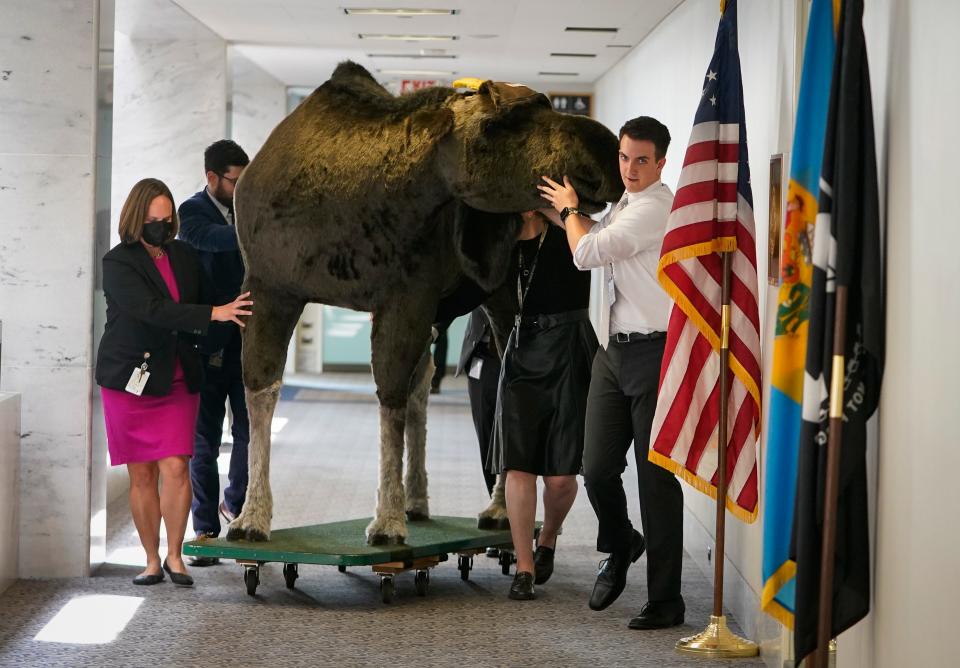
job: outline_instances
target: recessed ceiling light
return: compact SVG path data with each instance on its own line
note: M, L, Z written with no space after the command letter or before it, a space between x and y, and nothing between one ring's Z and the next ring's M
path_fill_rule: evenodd
M496 34L472 34L467 36L474 39L490 39L497 38L500 36Z
M579 76L579 73L573 72L559 72L541 71L537 73L542 76Z
M361 33L357 36L361 39L380 40L411 41L450 41L457 40L459 36L451 35L395 34L385 34Z
M633 46L629 44L609 44L605 46L608 48L630 48Z
M455 15L459 13L459 9L405 8L348 8L346 7L342 9L346 15L380 15L409 17L418 16L451 15Z
M452 54L435 54L413 53L402 54L400 53L368 53L366 57L373 58L398 58L421 59L455 59L459 56Z
M604 27L580 27L574 26L572 27L566 27L564 31L581 32L615 33L618 32L618 28Z
M380 69L376 70L381 74L388 75L407 75L414 76L437 77L445 77L454 75L457 73L453 71L427 70L410 69Z
M549 55L552 57L584 58L595 58L597 54L585 53L572 53L554 52Z

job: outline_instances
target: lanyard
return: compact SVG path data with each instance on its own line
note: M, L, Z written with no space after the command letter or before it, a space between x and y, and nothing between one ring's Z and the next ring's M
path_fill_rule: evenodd
M532 283L540 251L544 242L547 232L547 226L545 223L540 237L536 252L529 273L527 283L525 289L522 285L523 263L523 255L522 250L518 248L518 273L517 284L518 312L515 318L515 338L514 336L515 347L519 346L519 332L523 311L523 305Z

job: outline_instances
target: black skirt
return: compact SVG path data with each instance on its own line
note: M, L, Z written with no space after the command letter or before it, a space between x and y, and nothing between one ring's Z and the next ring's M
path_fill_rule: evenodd
M514 328L509 337L501 371L491 446L486 467L494 474L511 469L543 476L575 475L581 472L586 403L590 380L592 362L599 343L585 310L525 318L520 328Z

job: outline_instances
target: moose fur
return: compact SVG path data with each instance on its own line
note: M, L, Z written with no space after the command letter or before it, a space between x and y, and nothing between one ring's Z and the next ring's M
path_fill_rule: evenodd
M305 303L316 302L372 312L372 366L380 407L380 466L376 513L367 530L368 543L404 543L407 521L429 517L424 459L425 413L431 328L441 297L451 292L465 274L488 293L503 285L519 225L519 212L544 206L536 187L541 175L570 176L581 196L581 209L595 213L623 192L617 168L617 137L591 119L555 113L545 97L525 87L486 82L475 95L438 87L399 97L392 96L359 65L347 61L275 129L238 182L235 198L238 232L246 268L245 290L251 291L255 306L244 333L243 368L250 417L249 484L243 511L230 525L228 539L268 540L273 506L269 482L270 424L278 395L288 343ZM492 308L497 338L503 341L510 307ZM484 516L504 518L502 489ZM405 438L408 456L406 481L402 479Z

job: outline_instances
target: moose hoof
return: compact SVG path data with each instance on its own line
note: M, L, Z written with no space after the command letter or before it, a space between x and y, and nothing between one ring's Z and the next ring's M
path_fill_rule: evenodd
M415 504L405 511L407 521L413 522L429 520L430 514L426 503L422 504Z
M226 537L228 541L233 541L244 540L254 542L264 542L269 540L270 536L270 531L269 526L264 527L258 526L253 522L247 519L242 512L229 526Z
M403 519L389 519L375 518L368 526L366 530L367 543L370 545L400 545L405 544L407 533L405 523Z
M505 517L499 518L501 517L479 516L477 525L479 529L486 530L507 530L510 528L509 519Z

